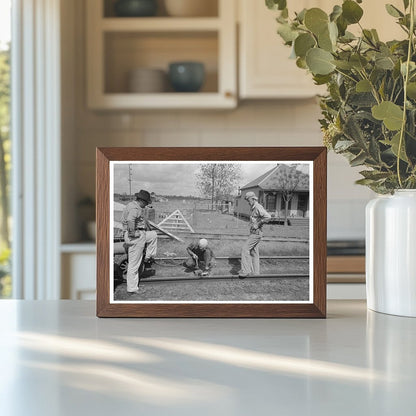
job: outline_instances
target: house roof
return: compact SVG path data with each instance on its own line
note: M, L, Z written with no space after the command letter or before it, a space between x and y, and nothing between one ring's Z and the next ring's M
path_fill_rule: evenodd
M282 190L283 186L282 182L283 178L282 175L286 175L292 167L284 164L279 164L254 180L240 188L242 190L254 187L259 187L264 190ZM300 174L300 178L296 188L297 191L309 191L309 175L303 173L298 170L296 171Z
M259 186L260 183L270 174L279 166L275 166L277 167L274 167L262 175L245 185L246 186L241 187L241 189L244 189Z

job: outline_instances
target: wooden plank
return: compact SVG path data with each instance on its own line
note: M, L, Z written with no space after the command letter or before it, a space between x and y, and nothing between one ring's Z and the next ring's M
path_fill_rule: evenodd
M162 229L157 225L151 221L149 220L146 221L151 225L149 226L151 226L157 230L170 237L182 243L184 243L184 239L183 241L182 239L167 231Z

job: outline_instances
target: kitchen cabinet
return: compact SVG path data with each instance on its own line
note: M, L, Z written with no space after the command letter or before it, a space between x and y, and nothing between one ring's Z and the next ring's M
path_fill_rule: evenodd
M96 266L95 243L78 243L76 244L63 244L61 247L61 274L61 299L84 300L95 300L96 296Z
M279 14L275 11L268 10L263 1L243 0L238 0L239 16L239 94L241 99L279 99L306 98L325 93L325 87L314 85L310 74L296 66L295 61L289 58L292 50L284 44L277 32L277 25L275 17ZM376 0L367 0L360 5L364 10L364 15L361 23L364 27L377 29L381 40L385 41L394 38L403 38L403 33L392 17L388 15L383 4ZM289 4L290 11L299 11L304 8L319 7L329 13L332 9L334 4L342 4L341 0L337 2L329 0L297 0L296 4ZM353 25L347 29L357 34L360 29L358 25ZM392 0L391 3L402 9L402 0Z
M115 17L108 2L103 0L88 0L86 4L87 10L86 28L87 32L87 100L89 109L115 109L206 108L217 109L235 107L237 103L236 32L236 6L234 1L226 0L206 0L218 3L217 16L197 17L171 17L163 14L153 17ZM130 71L142 68L168 70L169 63L178 61L196 61L204 63L206 75L204 84L200 92L178 93L169 88L157 93L141 93L129 92L127 79Z
M313 84L312 77L303 70L297 67L294 60L289 58L291 51L283 42L277 34L276 11L268 10L263 1L239 0L239 94L242 99L283 99L312 97L323 92L322 87L318 87ZM314 0L298 0L296 4L296 10L313 7L324 7L324 1Z

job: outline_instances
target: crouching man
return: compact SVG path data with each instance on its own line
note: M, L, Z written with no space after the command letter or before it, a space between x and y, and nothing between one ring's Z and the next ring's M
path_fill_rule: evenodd
M190 258L186 260L185 265L187 267L194 270L194 273L200 275L204 276L208 276L211 270L214 265L214 255L212 249L208 245L208 241L205 239L201 239L198 241L194 241L187 247L187 251L190 256Z
M150 193L144 190L140 190L135 196L135 200L129 203L124 209L122 217L122 221L124 232L124 239L128 249L127 287L127 293L138 293L140 279L139 272L140 265L143 259L144 250L146 245L146 252L144 262L147 267L151 265L156 255L157 249L157 232L151 231L147 221L144 216L144 208L151 203Z

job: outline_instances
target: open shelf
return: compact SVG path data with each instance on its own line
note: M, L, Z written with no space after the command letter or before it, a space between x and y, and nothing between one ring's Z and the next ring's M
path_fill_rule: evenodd
M157 109L178 108L201 109L205 108L216 109L236 108L237 102L236 69L236 47L235 4L229 0L210 0L216 7L215 16L190 17L168 17L160 6L158 16L152 17L114 17L113 0L90 0L86 3L87 11L87 91L88 107L92 109ZM163 74L157 78L158 87L152 88L146 84L140 91L158 91L153 93L137 93L138 88L129 88L129 74L134 70L153 69L164 71L167 77L170 62L197 61L204 65L205 77L203 85L198 92L186 93L175 92L168 81L163 87ZM144 84L143 78L137 78Z
M186 19L193 19L196 17L218 17L219 13L218 0L204 0L203 11L197 15L193 17L186 17ZM152 17L141 17L140 20L147 19L153 19L159 17L175 18L169 15L169 6L165 3L173 0L156 0L157 4L157 11L156 16ZM102 2L103 10L102 17L107 18L117 17L115 13L115 5L117 0L98 0ZM135 19L130 17L120 17L120 19L126 20Z
M190 94L213 93L218 93L218 41L216 32L193 33L183 32L144 33L128 32L105 33L104 47L105 61L105 83L104 90L105 94L129 94L128 82L129 72L134 69L143 68L159 69L164 71L167 79L169 63L180 61L195 61L203 63L205 68L205 80L200 92L192 93L180 93L176 100ZM165 91L155 94L175 93L167 81Z
M179 30L177 31L211 31L220 29L220 20L214 17L182 18L165 17L145 18L119 18L111 18L103 19L101 25L102 30L107 32L116 31L132 31L143 32L154 31L162 32Z

